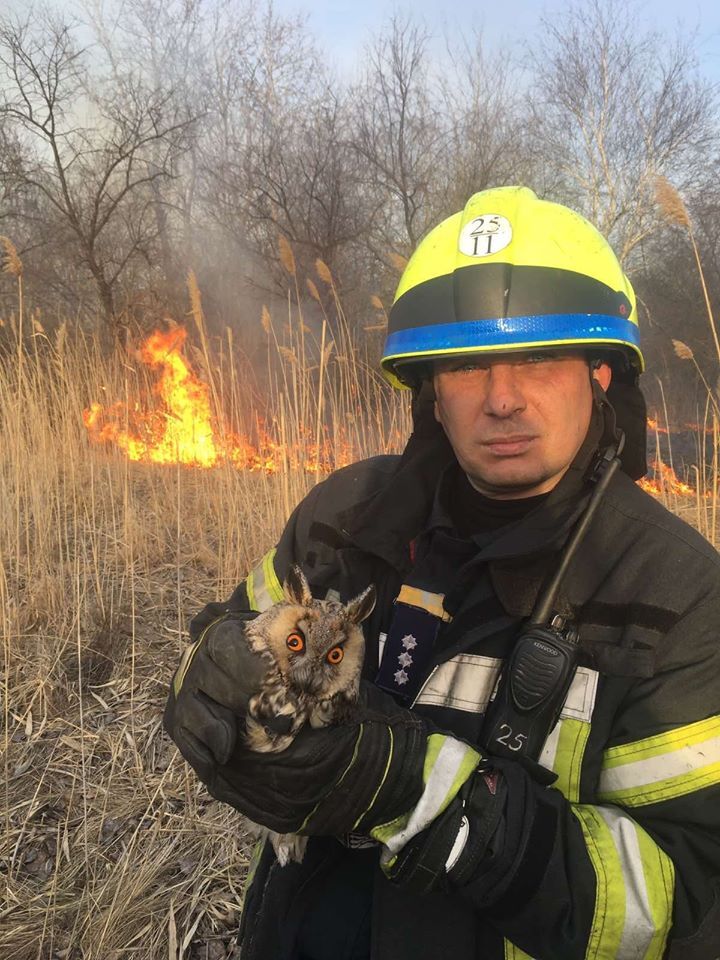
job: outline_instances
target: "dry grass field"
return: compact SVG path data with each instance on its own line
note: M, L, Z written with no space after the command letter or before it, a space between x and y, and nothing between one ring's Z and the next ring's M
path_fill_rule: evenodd
M185 641L187 619L209 600L226 595L273 542L295 502L327 471L352 459L398 449L409 427L406 399L392 394L348 331L341 309L308 327L295 306L281 319L263 312L262 323L268 344L267 370L252 372L231 337L207 339L198 292L191 281L190 345L181 329L170 327L152 344L107 356L90 338L63 325L49 337L33 319L6 318L0 363L1 501L2 756L0 872L0 956L5 960L80 960L232 957L251 842L238 815L209 798L162 731L161 717L168 683ZM692 496L665 482L659 494L708 534L715 529L716 505L710 474L700 474ZM199 376L197 382L183 372L183 356Z
M63 326L49 338L37 323L6 320L6 350L0 359L0 412L4 454L0 476L2 553L0 576L3 662L2 743L0 956L4 958L224 957L230 954L237 925L250 843L239 817L207 796L163 732L161 718L167 686L185 640L187 619L210 599L226 596L272 543L296 501L331 469L352 459L397 447L408 426L406 403L393 395L351 341L341 313L309 330L296 310L275 324L266 312L262 320L269 346L268 368L255 377L229 339L207 341L197 291L193 289L195 348L182 344L183 330L167 328L153 363L144 350L103 356L93 341ZM182 356L202 376L199 382L183 374ZM93 442L85 422L96 428Z

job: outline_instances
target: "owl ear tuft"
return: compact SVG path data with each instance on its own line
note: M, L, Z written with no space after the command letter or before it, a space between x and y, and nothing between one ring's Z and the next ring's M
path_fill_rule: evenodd
M288 602L307 606L311 604L313 599L310 587L306 577L301 569L298 565L293 565L290 569L287 577L283 585L283 590L285 597Z
M349 601L345 608L346 616L354 623L359 624L371 614L376 604L376 590L374 584L370 584L361 594Z

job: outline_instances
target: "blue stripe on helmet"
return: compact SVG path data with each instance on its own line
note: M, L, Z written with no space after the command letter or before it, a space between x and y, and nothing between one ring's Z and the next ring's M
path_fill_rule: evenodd
M619 341L639 348L640 339L638 325L626 319L610 315L578 314L553 314L443 323L399 330L388 335L382 360L399 355L418 355L435 353L440 351L469 350L476 346L479 350L496 347L516 347L520 344L556 342L598 343Z

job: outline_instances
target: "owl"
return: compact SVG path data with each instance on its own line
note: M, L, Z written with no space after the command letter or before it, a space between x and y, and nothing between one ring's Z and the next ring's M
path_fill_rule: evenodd
M373 610L376 598L375 587L371 585L346 604L331 599L321 600L313 599L308 582L300 568L293 565L283 586L284 599L245 625L245 637L250 649L267 661L268 667L258 692L250 698L246 718L246 744L253 750L261 752L278 752L286 749L306 722L316 729L349 719L358 696L364 653L364 637L360 624ZM292 860L302 861L307 838L268 832L279 862L283 865Z

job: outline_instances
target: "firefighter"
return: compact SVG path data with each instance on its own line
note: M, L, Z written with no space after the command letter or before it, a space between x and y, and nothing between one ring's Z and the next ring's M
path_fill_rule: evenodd
M313 489L296 509L277 543L225 603L210 603L191 623L192 640L174 677L166 709L165 726L211 794L277 832L301 832L310 837L303 863L280 867L269 845L258 853L246 895L240 934L242 960L520 960L631 960L712 960L720 953L720 562L711 545L632 482L645 472L645 407L637 381L643 366L634 293L607 242L586 220L564 206L540 200L527 188L507 187L478 193L422 240L403 274L390 317L382 368L393 385L414 391L414 430L401 457L375 457L338 471ZM281 754L252 754L237 735L253 682L241 637L245 620L281 598L281 583L293 563L300 563L317 597L349 598L375 582L379 601L368 621L361 707L354 723L305 731ZM552 658L570 649L578 651L561 684ZM523 715L510 707L547 689ZM543 596L549 606L542 624L533 619ZM517 659L534 635L534 656ZM558 710L542 714L554 696Z

